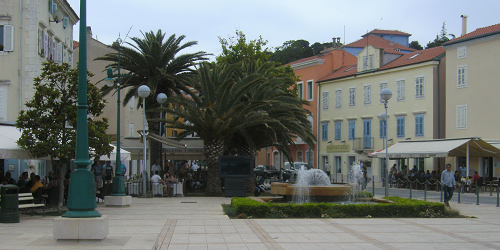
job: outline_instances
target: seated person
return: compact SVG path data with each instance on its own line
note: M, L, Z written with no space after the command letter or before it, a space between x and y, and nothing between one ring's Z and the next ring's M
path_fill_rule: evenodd
M27 182L28 174L28 172L23 172L20 178L17 183L17 184L19 188L24 188Z
M30 188L35 184L33 183L36 183L35 173L31 173L30 175L30 179L29 180L25 185L25 187Z
M39 175L36 175L35 178L36 182L34 184L31 188L30 191L31 193L35 193L39 188L43 188L43 185L40 180L41 179Z
M11 174L8 170L5 174L5 177L2 182L3 185L9 184L13 184L14 186L16 183L16 179L15 181L12 177L11 179Z
M167 190L167 186L168 187L165 181L163 181L159 175L159 171L157 170L156 170L154 175L151 178L152 183L156 185L157 185L161 182L163 185L163 193L165 194Z
M479 182L480 176L478 175L478 171L474 171L474 175L472 177L472 181L471 185L475 185L477 183L479 186L478 180Z
M176 184L174 177L169 174L171 173L167 172L165 176L165 177L167 184L167 192L168 196L170 193L170 189L171 191L175 182Z

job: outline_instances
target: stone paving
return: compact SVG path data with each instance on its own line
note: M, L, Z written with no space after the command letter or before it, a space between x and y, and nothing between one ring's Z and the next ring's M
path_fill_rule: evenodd
M220 204L230 203L230 198L189 197L133 199L131 207L122 208L106 207L99 203L97 210L102 214L109 216L109 236L103 241L57 241L53 239L52 226L53 217L21 215L21 223L11 224L0 224L0 249L190 249L305 249L309 250L320 249L500 249L500 208L493 205L458 204L452 201L450 205L464 214L476 216L478 218L440 219L377 219L373 218L345 219L231 219L224 215Z

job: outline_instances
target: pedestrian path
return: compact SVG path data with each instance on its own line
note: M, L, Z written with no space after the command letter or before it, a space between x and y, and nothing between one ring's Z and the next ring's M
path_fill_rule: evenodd
M21 223L13 224L0 224L0 249L188 249L246 249L250 250L269 249L305 249L309 250L320 249L500 249L500 208L490 205L458 204L452 201L451 206L465 214L478 218L468 218L438 219L434 218L390 219L367 218L349 219L230 219L222 213L221 203L231 203L229 198L194 197L174 198L133 198L132 207L117 208L98 205L97 210L104 215L109 215L109 236L103 241L56 241L52 239L52 217L21 215Z

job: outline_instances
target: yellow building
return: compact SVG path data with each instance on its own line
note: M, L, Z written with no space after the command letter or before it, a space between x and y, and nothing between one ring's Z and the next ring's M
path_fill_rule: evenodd
M446 92L446 121L446 138L479 137L487 141L499 143L500 139L500 131L498 127L500 120L497 114L500 103L498 96L500 89L500 72L497 64L500 51L500 24L477 29L469 33L464 32L461 36L444 44L447 56L446 75L447 79ZM485 177L500 176L499 157L471 157L469 174L472 175L474 170L478 171L480 176ZM461 158L450 158L446 160L456 168L466 164L465 157Z
M331 163L333 179L340 179L341 173L345 177L353 163L359 161L368 167L368 173L378 180L383 173L385 159L369 158L368 154L385 148L384 139L387 135L390 146L401 140L429 139L444 138L445 118L444 112L445 88L445 50L440 47L403 54L399 49L381 48L375 45L368 45L359 52L357 64L345 66L337 70L318 81L320 97L331 96L327 99L319 99L320 106L319 120L322 130L318 136L320 157L328 159ZM443 161L422 158L418 159L390 159L389 167L396 163L400 170L405 164L412 168L415 164L419 170L436 170L444 168ZM392 90L393 95L388 104L388 128L385 132L385 124L380 115L385 112L384 106L379 94L384 87Z
M73 55L73 27L80 19L68 3L64 0L29 1L15 0L0 1L0 122L15 122L21 110L25 109L25 103L32 99L35 92L33 79L41 74L42 62L50 60L60 63L71 63Z

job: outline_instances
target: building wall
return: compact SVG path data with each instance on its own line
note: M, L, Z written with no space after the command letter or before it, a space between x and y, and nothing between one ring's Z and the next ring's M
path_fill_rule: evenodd
M61 62L71 62L72 52L72 44L73 26L79 19L65 0L54 0L63 16L69 18L67 27L63 28L63 20L57 23L53 22L53 18L49 12L48 1L7 0L0 2L0 26L13 25L13 51L9 52L4 51L0 51L0 98L2 99L0 107L0 121L16 121L20 110L25 108L25 103L33 98L35 91L33 84L33 79L41 74L42 62L51 59ZM48 41L49 40L56 42L52 50L39 45L40 40ZM54 58L49 56L54 53Z
M498 59L498 49L500 45L500 34L496 35L467 41L445 47L447 56L446 78L447 76L446 94L448 97L446 100L446 138L471 137L480 137L483 139L496 140L500 140L500 132L497 125L500 123L500 116L491 114L497 114L500 103L498 96L500 89L498 82L500 78L500 72L497 65ZM466 105L467 110L466 127L457 128L457 106ZM471 174L473 170L478 170L481 176L485 176L483 158L477 157L471 157L470 162ZM467 82L465 87L458 87L458 67L466 66L466 76ZM500 176L500 164L498 156L494 161L494 176ZM456 158L448 158L446 162L451 163L453 167L459 167ZM466 48L466 56L459 59L458 50Z
M432 139L436 137L433 127L435 123L433 103L435 96L433 85L437 83L435 71L439 62L433 61L418 64L358 75L351 77L321 83L321 91L330 91L329 109L322 111L319 120L328 123L328 140L332 143L321 143L319 149L319 155L328 157L333 169L335 165L334 156L340 156L342 160L342 174L348 174L348 156L355 156L357 160L368 162L367 152L353 151L354 141L348 139L349 121L355 121L355 138L363 138L363 120L371 118L371 137L373 137L373 151L384 149L383 140L380 136L380 114L385 112L384 106L379 99L380 84L387 84L388 88L392 90L393 95L388 104L388 134L389 146L407 138L416 139ZM425 77L424 98L415 98L415 77ZM416 115L424 115L424 136L415 136L415 119ZM379 178L381 171L379 158L372 158L369 172ZM405 100L398 100L396 84L398 80L405 80ZM397 137L397 117L405 117L405 137ZM353 86L356 90L356 104L353 108L349 106L349 89ZM366 85L371 85L371 104L364 104L364 89ZM335 90L342 90L342 107L336 109ZM340 140L335 140L335 122L341 122L341 136ZM425 159L425 170L432 170L436 168L432 159ZM348 146L348 152L341 152L342 150L327 150L327 146ZM416 160L411 159L405 163L410 166L414 165ZM389 160L389 167L396 161Z

